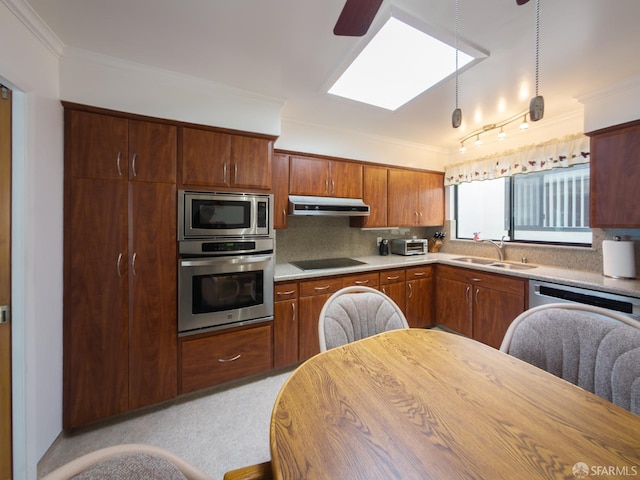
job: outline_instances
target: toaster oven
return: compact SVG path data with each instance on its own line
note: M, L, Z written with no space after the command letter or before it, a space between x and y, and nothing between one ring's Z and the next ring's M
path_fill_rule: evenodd
M422 255L427 253L428 245L428 241L424 239L391 239L391 253L395 254L408 256L409 255Z

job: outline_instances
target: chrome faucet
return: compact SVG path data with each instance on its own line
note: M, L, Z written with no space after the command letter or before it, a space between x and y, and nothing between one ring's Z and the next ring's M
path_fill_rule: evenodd
M504 261L504 249L505 245L504 240L507 236L502 236L500 242L498 243L492 240L485 239L485 240L477 238L474 238L474 241L479 242L486 242L492 244L497 250L499 255L499 259L500 261Z

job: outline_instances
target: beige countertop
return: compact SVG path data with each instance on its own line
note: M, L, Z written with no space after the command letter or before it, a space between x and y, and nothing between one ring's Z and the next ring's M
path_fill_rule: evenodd
M453 260L462 256L458 254L428 253L424 255L402 256L393 254L386 256L351 257L366 264L353 267L308 271L304 271L289 263L275 264L275 282L309 279L332 275L339 275L391 268L397 268L415 266L426 264L443 264L526 278L551 282L617 294L640 298L640 279L628 280L609 278L597 273L539 265L534 268L525 270L507 270L503 268L487 265L471 264Z

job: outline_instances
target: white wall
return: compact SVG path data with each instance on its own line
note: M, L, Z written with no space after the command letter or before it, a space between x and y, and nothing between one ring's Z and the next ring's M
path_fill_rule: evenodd
M35 479L37 462L59 433L61 425L62 317L62 261L63 113L58 98L58 61L56 55L32 34L3 2L0 7L0 78L15 91L13 163L13 213L14 217L12 272L12 295L13 321L12 325L14 416L14 479Z
M623 83L611 86L605 89L585 95L579 99L585 106L584 131L589 132L608 127L640 119L640 78L635 78Z

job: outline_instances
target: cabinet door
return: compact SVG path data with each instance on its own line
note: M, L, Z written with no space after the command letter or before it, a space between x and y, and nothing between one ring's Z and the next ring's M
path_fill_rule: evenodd
M495 348L499 348L501 344L508 327L517 316L525 310L525 301L524 296L492 289L480 287L474 287L473 338L479 341Z
M437 278L437 315L435 319L435 323L442 325L464 335L472 337L472 295L473 293L471 284L454 280L444 277Z
M69 180L65 197L65 251L64 334L64 398L63 423L65 430L128 410L128 366L129 332L128 328L127 205L127 182L78 178Z
M350 222L351 226L360 227L387 227L387 205L388 201L387 190L387 168L374 166L365 165L363 168L363 201L370 206L370 215L367 217L351 217Z
M231 150L230 175L231 185L235 187L241 187L270 190L272 186L272 140L233 135L231 137Z
M274 229L283 229L288 227L288 206L289 184L289 156L282 154L274 154L273 163L273 182L274 204Z
M230 135L211 131L184 127L183 131L182 148L182 183L186 185L219 186L230 186L230 160L231 142Z
M139 181L176 183L177 158L177 130L175 126L151 122L130 120L129 125L129 179Z
M299 361L304 361L320 352L319 344L318 321L320 312L326 301L331 295L327 294L301 298L299 300L300 313L299 322Z
M439 173L424 172L418 174L419 184L419 225L424 226L444 226L444 175Z
M298 350L298 301L295 299L291 300L274 302L274 368L278 368L294 364L298 362L299 355Z
M65 110L65 143L67 162L73 177L79 177L128 180L128 120L105 115L72 110Z
M289 193L294 195L327 196L329 193L329 161L324 159L320 159L308 157L292 156L290 159L290 174Z
M412 279L406 282L407 286L406 293L407 297L406 304L406 316L410 327L423 327L432 324L432 313L434 304L433 297L433 280L429 274L415 276L411 276Z
M640 175L640 125L633 125L628 127L596 135L591 138L590 191L590 226L602 228L640 228L640 189L638 189L638 179Z
M351 162L335 161L330 161L329 195L342 198L362 198L363 192L362 184L363 168L361 164Z
M407 319L406 300L406 282L401 282L399 283L393 283L381 285L380 290L394 301L403 312L403 313Z
M177 283L176 260L177 256L175 236L176 228L176 189L174 185L161 183L129 182L131 216L129 220L130 232L129 262L130 292L129 322L130 328L129 405L132 410L177 396L177 324L176 287Z
M387 221L389 226L415 226L419 215L418 209L417 182L416 172L399 169L389 169L388 174L388 217Z

